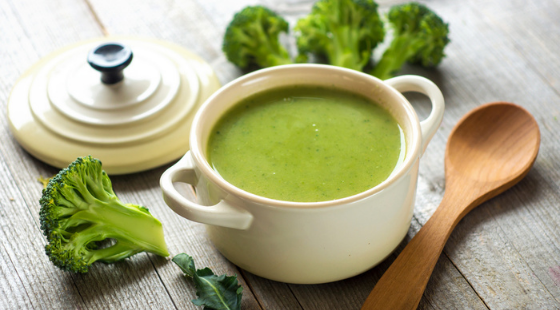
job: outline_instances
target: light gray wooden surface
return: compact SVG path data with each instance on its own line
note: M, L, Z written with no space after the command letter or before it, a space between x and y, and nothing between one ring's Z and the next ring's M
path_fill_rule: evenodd
M424 2L450 23L451 42L447 49L447 57L436 71L407 66L405 73L418 74L432 79L443 91L447 105L443 123L422 158L414 218L409 233L396 252L378 266L363 274L343 281L319 285L293 285L266 280L237 268L222 257L208 240L203 225L191 222L176 215L163 203L158 183L165 166L145 172L112 178L116 192L123 201L146 205L164 225L166 241L172 254L186 252L193 256L198 266L208 266L218 273L236 274L244 288L243 309L359 309L371 289L399 252L436 209L444 191L443 155L448 134L460 117L479 104L494 101L510 101L524 106L536 117L542 132L541 150L532 172L514 188L477 208L457 226L442 254L420 304L420 309L560 309L560 104L560 3L554 0L538 1L504 0L488 1L478 0L458 1L432 0ZM42 187L36 177L54 175L58 170L38 161L22 150L9 132L6 117L6 101L17 78L36 61L60 47L83 40L109 34L153 37L174 42L198 54L211 64L224 84L243 74L227 61L220 49L222 35L234 12L249 4L261 3L282 14L292 24L309 11L313 1L293 0L272 1L182 0L140 1L136 0L0 0L0 282L0 309L198 309L189 301L195 297L194 288L168 259L144 253L113 265L96 264L87 275L76 275L60 271L51 264L44 253L45 238L41 234L38 221L39 199ZM419 96L409 96L421 119L429 114L427 100ZM403 1L378 1L382 10Z

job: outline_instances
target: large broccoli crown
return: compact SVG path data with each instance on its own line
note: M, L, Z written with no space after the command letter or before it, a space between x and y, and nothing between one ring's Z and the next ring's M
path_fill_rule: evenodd
M233 19L228 26L225 33L222 48L228 60L242 68L247 68L250 64L255 64L261 67L267 67L292 63L287 50L280 44L279 37L281 32L287 33L289 30L288 22L280 16L266 7L260 6L249 6L234 15Z
M327 57L329 64L360 70L370 61L373 49L384 39L384 27L377 10L377 4L371 0L321 0L315 3L310 14L299 20L295 28L298 32L297 43L300 54L299 58L305 60L308 54L313 54L320 57Z
M427 67L432 67L438 65L442 60L445 55L444 48L450 41L448 37L449 32L448 25L439 16L424 5L414 2L404 4L391 7L388 14L388 19L394 31L394 37L391 43L374 69L372 74L382 79L387 79L393 76L402 66L406 62L417 64Z
M388 18L392 25L395 32L395 36L406 34L415 34L418 47L415 53L407 59L408 62L421 64L426 67L435 66L440 63L444 56L444 48L449 42L448 33L449 35L448 25L436 14L423 4L413 2L405 4L398 5L391 8L388 14Z
M146 208L130 204L123 204L113 192L111 181L105 172L100 161L89 156L77 159L51 179L46 187L40 200L41 207L40 214L41 229L47 238L46 252L52 262L61 269L76 272L87 272L91 264L98 260L111 263L129 257L141 251L149 251L159 255L165 256L169 255L164 241L161 223L150 214ZM104 248L98 248L98 242L110 239L115 243Z

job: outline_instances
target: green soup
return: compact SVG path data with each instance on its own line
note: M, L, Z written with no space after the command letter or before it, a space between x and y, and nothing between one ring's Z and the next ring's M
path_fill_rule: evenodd
M287 88L279 88L254 95L240 102L222 116L211 132L207 151L209 163L225 180L237 187L254 194L278 200L301 202L314 202L344 198L367 190L387 179L404 155L404 137L396 120L384 109L365 97L341 90L311 86L299 86Z

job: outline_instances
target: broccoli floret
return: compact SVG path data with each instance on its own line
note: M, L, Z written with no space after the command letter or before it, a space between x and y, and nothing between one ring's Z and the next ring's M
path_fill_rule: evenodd
M318 57L326 58L329 64L361 71L366 64L370 61L373 49L384 39L384 28L377 9L377 4L371 0L321 0L315 3L310 14L298 21L294 29L298 32L297 43L299 54L298 59L302 62L306 59L308 54L312 54Z
M280 16L266 7L260 6L249 6L234 15L233 19L228 26L225 33L222 48L228 60L241 68L245 69L251 65L256 65L262 67L269 67L292 63L288 51L279 43L279 36L281 32L287 33L289 29L288 22Z
M419 64L425 67L432 67L438 65L445 55L444 50L445 46L449 43L448 32L449 34L448 24L443 21L438 15L422 4L413 2L391 7L388 14L388 19L394 31L394 37L390 44L373 70L372 74L381 79L387 79L392 77L402 66L407 61L414 64Z
M44 234L47 238L46 253L54 264L64 270L83 273L87 272L91 264L97 261L112 263L143 251L148 251L161 256L168 256L161 223L149 213L147 208L131 204L123 204L113 192L111 180L102 168L102 162L87 155L87 157L78 158L50 180L41 197L40 223ZM98 245L102 240L108 246L103 248Z

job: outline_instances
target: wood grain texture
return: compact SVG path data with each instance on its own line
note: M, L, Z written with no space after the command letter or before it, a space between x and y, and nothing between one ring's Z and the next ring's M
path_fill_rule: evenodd
M537 156L540 144L540 131L534 118L525 109L510 103L499 102L483 105L473 110L463 117L453 129L448 139L445 156L445 165L446 189L441 203L429 220L407 245L376 285L365 301L362 309L416 309L435 265L452 230L465 215L480 204L502 193L520 181L530 170Z
M192 256L198 269L209 267L217 274L237 275L238 279L244 290L242 302L243 309L261 309L251 290L238 268L229 262L216 250L207 237L204 225L190 221L178 216L163 202L161 191L159 187L159 178L168 165L160 168L151 170L143 173L112 177L114 188L121 200L136 204L140 204L148 207L151 213L163 223L164 233L169 252L173 256L182 253L186 253ZM194 286L191 281L184 277L176 265L166 259L149 254L145 255L149 255L158 275L174 305L180 309L198 309L192 304L191 300L196 298ZM192 195L188 188L178 185L178 189L186 196Z
M0 78L1 123L3 132L0 136L0 153L2 157L2 183L11 183L15 188L14 193L2 200L2 218L3 264L3 274L10 275L9 281L3 281L3 287L7 285L5 293L13 290L14 294L5 294L0 305L3 309L31 308L44 309L70 309L85 308L120 309L124 308L151 309L158 305L163 308L173 308L174 306L148 257L144 253L122 263L111 265L100 264L93 267L92 272L86 275L75 275L60 271L50 263L44 252L45 240L39 228L38 213L42 186L37 181L38 176L52 176L58 170L38 162L21 149L8 133L6 117L6 103L9 92L19 75L38 59L65 45L102 35L84 2L68 1L39 2L35 1L1 1L0 6L0 26L8 31L2 33L1 54L8 65L2 67ZM5 190L11 187L1 186Z
M20 308L44 308L48 305L53 305L62 308L70 308L83 307L83 302L79 297L77 290L70 277L57 270L53 269L50 262L44 259L44 240L38 232L38 228L31 215L21 194L13 182L3 178L0 182L0 206L0 218L2 222L0 229L0 236L2 263L2 285L4 294L0 298L0 304L7 308L13 309ZM9 173L4 161L0 162L0 172L3 176Z
M78 21L83 8L70 1L58 3L77 13L71 18L63 18L63 12L53 10L45 3L1 1L0 6L0 28L5 29L0 36L0 53L5 61L0 76L0 97L2 134L0 134L1 182L3 192L0 205L2 252L3 296L0 302L0 308L11 309L83 308L85 304L81 298L71 275L62 272L53 267L44 254L45 241L39 229L37 208L41 185L36 183L36 179L43 171L45 166L28 156L9 135L6 118L6 103L9 92L19 75L32 63L56 48L69 43L69 38L82 36L87 37L89 33L95 32L95 28L84 26L82 30L67 26L65 30L55 33L51 32L54 28L43 27L43 23L48 24L59 19L72 23L72 18L77 18L74 22ZM87 21L87 15L82 17Z
M503 39L507 34L500 32L497 26L480 17L478 12L464 5L449 4L440 8L446 14L461 11L462 16L455 19L464 25L452 26L453 42L450 46L448 58L439 71L445 71L431 78L439 81L447 100L447 109L442 128L427 150L441 156L443 143L446 133L462 114L462 110L471 108L482 102L508 97L530 110L539 122L542 132L541 152L533 169L525 180L509 192L520 192L499 197L476 209L457 226L446 247L445 251L487 304L492 308L504 309L521 307L532 303L553 309L557 307L557 297L553 300L551 294L557 296L558 286L551 283L551 276L547 274L550 267L557 265L556 260L548 257L558 257L558 241L548 235L557 233L557 205L558 197L546 188L557 187L557 147L554 141L558 139L558 124L554 119L554 109L559 99L553 89L526 65L526 60L512 47L512 43ZM417 198L417 207L427 203L432 208L418 209L414 216L424 224L433 211L433 199L443 192L442 165L434 160L425 160L425 155L420 169L421 181L427 180L436 195L426 193L420 186ZM550 216L540 217L535 221L521 215L519 208L525 214L532 215L553 212ZM481 51L482 47L492 45L491 53ZM491 255L488 249L505 243L510 246L494 248ZM479 63L487 64L488 70L481 71ZM494 201L501 201L500 211L496 210ZM540 225L548 226L551 232L544 232ZM487 14L501 15L498 9ZM535 258L534 251L540 252L542 256ZM509 24L515 23L511 16L507 19ZM531 236L532 242L526 242L527 236ZM540 231L535 238L533 231ZM531 27L531 25L520 25L519 27ZM504 66L496 66L497 63L504 63ZM455 76L462 71L463 76ZM443 82L441 76L447 76Z
M558 221L555 191L545 190L551 186L557 190L558 179L557 150L558 124L554 119L554 109L559 99L553 88L527 65L526 59L516 49L511 40L503 39L513 35L504 33L484 15L480 15L474 8L464 5L460 6L462 27L452 27L453 43L449 50L449 58L454 58L455 62L447 61L441 68L450 79L445 82L444 91L453 95L446 95L448 107L441 132L446 132L462 113L458 111L472 107L481 102L507 98L526 107L537 119L542 130L541 151L534 168L525 180L511 190L508 194L495 199L473 211L457 227L446 246L445 253L450 257L490 308L515 308L534 303L536 308L557 308L558 286L553 284L548 270L559 263L552 257L558 257L557 241L551 240L549 234L556 234ZM443 191L442 166L427 159L419 171L426 180L433 180L431 185L438 193ZM459 11L459 4L449 4L442 13L451 14ZM433 209L426 212L418 212L414 215L424 224ZM439 154L442 150L438 135L429 147L438 149ZM537 215L538 220L528 220L522 213L534 215L551 213L549 217ZM495 11L486 14L500 17L502 8L495 7ZM548 30L542 28L533 28L529 25L519 25L543 33ZM417 206L426 198L419 192ZM517 22L510 15L507 20L508 25ZM491 53L483 51L483 46L492 47ZM479 63L485 64L488 70L481 71ZM463 72L463 77L455 77L453 72ZM542 14L548 8L544 7L535 16ZM500 201L500 209L496 209L495 201ZM542 226L549 227L549 232L543 231ZM529 235L533 242L526 242ZM535 251L541 253L538 257L534 255ZM496 66L497 62L505 65Z
M441 0L423 1L450 23L452 41L447 50L447 57L436 71L409 66L402 72L417 74L430 78L442 89L447 105L442 127L435 135L421 161L416 206L411 228L405 240L387 260L366 273L347 280L321 285L292 285L270 281L241 271L222 257L207 239L204 226L176 216L162 201L158 183L159 177L166 167L127 176L115 177L115 190L123 201L146 205L164 224L165 236L172 253L187 252L193 256L198 267L208 266L220 273L237 274L244 288L243 309L358 309L383 273L404 247L433 214L444 194L443 156L449 131L465 113L482 103L501 100L515 102L525 107L537 118L542 132L541 152L528 176L504 195L495 198L475 209L458 224L445 246L419 305L419 309L555 309L560 308L560 144L560 79L557 52L560 47L560 4L553 0L542 1L472 0L457 2ZM43 253L44 240L38 228L38 202L41 186L35 178L55 174L57 170L34 159L19 147L8 131L5 110L8 95L18 76L35 61L60 47L104 34L149 36L170 41L196 52L212 65L222 83L227 83L243 73L227 62L221 51L221 36L233 13L248 4L264 4L284 15L291 24L308 12L314 0L253 1L193 0L138 1L72 0L35 1L31 0L0 1L0 54L3 58L0 75L0 220L0 275L0 309L96 309L101 308L198 309L189 301L195 297L193 287L169 260L149 254L140 254L122 263L111 265L98 264L87 276L72 275L56 270ZM420 96L408 95L421 119L429 114L429 104ZM383 12L391 5L408 1L384 0L378 2ZM293 54L295 48L293 38L284 38Z

